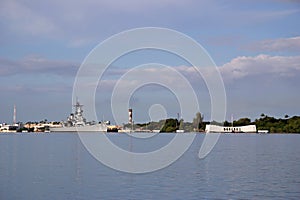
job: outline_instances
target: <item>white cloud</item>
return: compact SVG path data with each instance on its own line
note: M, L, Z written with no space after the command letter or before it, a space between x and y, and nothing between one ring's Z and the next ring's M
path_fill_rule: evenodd
M255 44L249 46L249 49L257 51L257 50L262 51L279 51L296 52L300 52L300 36L295 36L297 37L283 38L268 40L261 41Z
M265 76L270 78L270 77L294 77L300 75L300 56L276 56L264 55L263 54L253 57L249 57L243 56L232 59L229 63L227 63L220 67L221 74L225 80L229 81L237 79L241 79L246 77Z
M300 77L300 56L274 56L262 54L255 56L242 56L234 58L229 62L218 68L223 79L226 84L236 81L244 80L245 78L249 78L254 81L264 77L268 77L268 79L284 78L287 79ZM142 80L151 74L158 74L158 79L166 81L170 85L177 83L179 77L170 75L167 70L154 67L150 67L143 69L139 69L139 72L134 76L121 81L125 88L126 87L136 83L132 80ZM204 84L204 80L195 68L191 66L173 66L174 69L178 71L178 73L184 76L188 82L194 86L198 86ZM127 73L129 69L113 68L112 70L108 70L102 81L102 87L112 88L121 77L122 75ZM214 78L216 71L211 68L213 67L204 67L199 69L201 69L201 73L208 78Z
M181 67L172 67L176 70L170 70L172 69L167 67L163 68L147 66L147 67L128 69L124 69L120 68L114 69L112 71L108 70L107 75L102 79L101 83L106 86L113 87L116 83L121 84L123 88L138 86L146 80L150 82L153 80L153 83L163 83L167 85L176 85L180 81L184 81L184 77L180 75L190 76L194 74L190 72L194 70L193 67L179 66ZM190 80L185 77L188 82ZM180 83L177 87L181 87Z
M19 60L12 60L0 58L0 76L5 76L21 74L28 74L26 75L31 74L33 75L38 74L53 74L61 76L75 76L75 74L78 68L77 64L73 62L64 61L60 60L50 60L42 57L36 56L29 56Z
M253 57L249 56L242 56L234 58L229 62L218 68L222 76L225 81L230 81L242 79L248 77L262 76L281 77L295 77L300 75L300 56L274 56L261 54ZM6 76L18 74L53 74L61 76L75 76L77 71L79 68L79 64L71 62L59 60L51 60L37 56L28 56L23 59L17 60L0 59L0 76ZM148 67L137 70L139 71L133 75L136 77L130 77L127 82L124 80L126 84L133 84L135 78L136 81L144 79L150 75L155 74L159 75L159 79L163 80L169 84L176 84L179 77L170 76L170 72L167 68L149 67ZM103 86L111 87L120 79L130 71L130 68L113 67L108 69L102 78ZM200 74L196 71L194 67L188 66L173 66L174 69L178 71L178 75L181 74L192 84L199 84L199 80L202 79ZM205 68L200 68L205 76L213 76L209 67Z
M26 94L31 94L36 93L34 94L49 93L67 93L71 91L72 89L72 87L64 85L54 84L53 85L49 85L43 86L45 85L34 86L36 87L25 85L1 85L0 88L1 93L9 93Z

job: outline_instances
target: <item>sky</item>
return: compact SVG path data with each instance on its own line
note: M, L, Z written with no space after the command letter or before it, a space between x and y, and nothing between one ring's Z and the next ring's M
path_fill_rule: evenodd
M227 98L226 105L227 110L226 119L248 117L252 119L259 118L262 113L272 116L283 118L286 114L291 116L300 114L300 19L300 2L295 0L264 0L258 1L246 0L242 1L206 0L188 0L184 1L162 0L129 0L125 1L109 0L64 1L56 0L48 1L26 0L0 0L0 122L12 123L13 107L17 106L17 121L64 120L72 110L72 92L77 71L88 54L97 45L113 35L133 28L152 27L161 27L175 30L187 35L202 45L214 61L223 79ZM209 120L211 113L210 97L202 77L196 75L189 63L169 53L151 50L143 50L127 54L112 63L110 69L105 73L102 83L97 87L96 106L98 117L114 122L111 106L112 90L119 79L134 66L149 63L161 63L173 68L188 78L200 102L199 111L204 114L205 120ZM139 122L157 120L162 116L175 118L180 110L178 99L169 89L154 84L138 88L132 95L128 106L120 109L119 113L126 124L128 107L132 107L134 111L134 121ZM160 80L168 79L171 84L176 84L176 78L167 73L161 73ZM185 121L191 121L197 110L186 117Z

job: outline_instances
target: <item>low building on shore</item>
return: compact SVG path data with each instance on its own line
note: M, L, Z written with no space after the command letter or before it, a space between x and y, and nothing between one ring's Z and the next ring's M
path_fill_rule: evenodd
M29 122L24 125L24 128L33 132L42 132L49 131L49 128L56 127L62 127L62 124L57 122Z
M9 124L7 124L3 123L5 124L0 124L0 132L12 133L17 132L17 131L19 128L20 127L19 124L11 124L13 125Z

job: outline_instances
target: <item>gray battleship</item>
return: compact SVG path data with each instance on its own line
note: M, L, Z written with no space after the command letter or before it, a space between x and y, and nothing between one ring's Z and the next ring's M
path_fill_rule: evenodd
M75 112L73 113L71 113L67 119L67 121L63 122L61 127L50 127L50 131L53 132L107 132L107 126L104 122L100 123L94 122L87 122L85 118L83 116L83 108L82 110L83 105L82 105L77 101L75 105L74 104Z

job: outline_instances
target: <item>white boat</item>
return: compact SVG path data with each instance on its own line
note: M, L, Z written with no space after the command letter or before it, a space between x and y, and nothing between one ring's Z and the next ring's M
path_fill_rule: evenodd
M75 113L71 113L66 122L62 122L62 126L60 127L50 127L50 132L107 132L107 126L104 122L100 123L92 122L87 122L85 118L83 116L83 108L82 110L83 105L82 105L77 101L78 102L74 105L75 109Z

